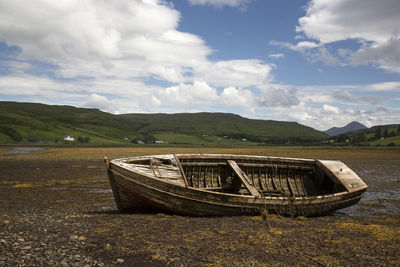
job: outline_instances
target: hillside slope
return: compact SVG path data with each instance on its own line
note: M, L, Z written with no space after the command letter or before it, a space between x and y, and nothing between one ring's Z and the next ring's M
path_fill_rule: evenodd
M49 143L62 143L64 136L68 135L86 137L90 137L90 144L97 145L125 145L143 141L147 143L151 143L156 140L178 144L212 145L247 142L248 145L261 143L280 144L292 144L310 142L328 137L324 133L294 122L269 121L248 119L237 115L224 113L190 113L168 114L131 114L115 115L95 109L78 108L69 106L57 106L32 103L0 102L0 143L27 143L31 141L45 140Z
M213 136L227 137L235 139L245 139L256 142L261 142L288 139L295 139L310 140L314 139L325 138L326 135L309 127L293 122L255 120L244 118L238 115L223 113L181 113L177 114L130 114L120 115L120 117L125 119L130 125L137 125L137 132L140 134L155 134L163 132L173 134L180 133L190 135Z

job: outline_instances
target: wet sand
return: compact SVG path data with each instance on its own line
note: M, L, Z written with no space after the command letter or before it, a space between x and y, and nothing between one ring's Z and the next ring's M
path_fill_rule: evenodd
M372 266L379 265L400 266L400 150L285 148L227 149L173 148L61 148L29 149L18 148L17 152L11 147L0 147L0 266L108 266L112 265L129 266L291 266ZM132 155L171 152L265 154L277 156L335 159L342 160L361 176L369 186L367 194L358 205L327 216L312 218L285 218L273 215L249 217L196 218L165 214L119 214L116 208L102 159L104 155L114 158Z

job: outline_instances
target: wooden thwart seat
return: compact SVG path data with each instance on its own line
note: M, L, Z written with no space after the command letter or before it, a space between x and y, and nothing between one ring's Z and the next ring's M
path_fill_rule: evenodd
M262 197L262 196L259 192L254 186L249 183L249 179L246 174L242 171L235 161L231 160L228 160L228 163L238 177L239 177L246 188L253 196L258 197Z
M174 153L173 155L175 160L178 168L179 168L179 170L184 181L185 187L188 188L189 184L188 186L188 182L186 176L184 172L181 164L179 159L178 158Z

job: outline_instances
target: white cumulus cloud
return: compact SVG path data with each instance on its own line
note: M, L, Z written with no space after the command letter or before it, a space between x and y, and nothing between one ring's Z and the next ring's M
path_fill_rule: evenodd
M299 103L297 88L292 86L287 85L275 84L266 84L259 87L260 93L256 100L258 105L261 107L278 107L276 106L288 107L298 105Z
M363 86L363 90L368 91L377 91L375 92L384 91L400 91L400 82L396 82L398 81L394 82L388 82L376 83L368 85L367 84L364 88Z
M252 107L254 103L254 96L250 90L245 90L247 89L241 90L240 89L233 87L229 87L224 89L221 95L222 100L225 105L231 106Z
M271 80L271 72L273 65L265 63L257 59L248 59L246 60L234 60L210 62L206 62L197 66L194 70L196 77L200 77L216 87L226 87L235 86L244 87L260 85L265 83Z
M0 80L0 93L4 95L17 96L21 99L48 103L56 101L72 104L91 104L96 97L107 95L108 101L119 101L119 111L148 111L155 107L162 109L163 105L169 105L162 97L175 95L177 103L188 105L200 102L215 101L217 94L215 88L256 86L272 79L271 70L274 66L257 59L250 59L215 61L208 59L213 52L199 36L178 30L181 14L166 0L120 0L116 1L98 0L66 0L56 1L40 0L34 1L22 0L8 1L0 0L0 41L8 46L18 48L1 63L8 69L9 74L2 76ZM219 1L214 4L244 7L248 1ZM192 4L207 4L201 2Z
M104 111L110 112L114 112L115 110L112 103L107 97L97 94L91 94L82 105L83 107L96 108L97 108Z
M306 15L300 19L296 31L302 33L310 39L318 40L322 44L326 44L351 39L359 40L362 45L353 55L350 63L357 64L372 62L383 68L395 72L400 72L400 59L399 55L400 47L400 5L398 0L337 0L333 1L319 0L311 0L306 9Z
M160 92L160 94L167 98L169 103L173 102L185 105L192 105L202 103L209 103L217 99L218 97L216 89L210 86L204 81L196 81L192 84L180 84L176 86L172 86L165 89Z
M372 0L338 0L334 1L320 0L311 0L308 5L305 16L299 19L299 25L296 30L303 33L308 37L318 40L323 43L327 43L349 39L361 39L378 43L383 43L387 41L400 31L400 25L399 20L400 6L398 0L382 0L378 1Z
M337 107L326 104L323 105L323 110L328 113L340 114L338 113L340 113L340 109Z

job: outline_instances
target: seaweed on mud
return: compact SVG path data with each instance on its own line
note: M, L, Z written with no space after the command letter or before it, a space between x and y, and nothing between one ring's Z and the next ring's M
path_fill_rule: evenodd
M116 264L130 266L294 266L365 266L400 265L400 218L399 199L395 193L400 191L400 183L395 182L400 172L400 150L366 149L277 148L273 147L232 149L180 148L50 148L23 154L0 154L0 250L0 266L32 265L82 265L99 266ZM121 214L117 211L107 178L102 156L106 155L111 158L148 154L161 154L166 153L230 153L332 159L342 160L357 172L363 170L370 194L355 207L342 211L339 216L334 215L309 218L301 217L289 218L266 214L258 216L218 217L201 218L152 213ZM380 203L376 198L386 194L391 197L382 197Z

